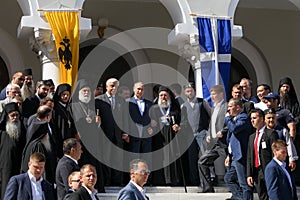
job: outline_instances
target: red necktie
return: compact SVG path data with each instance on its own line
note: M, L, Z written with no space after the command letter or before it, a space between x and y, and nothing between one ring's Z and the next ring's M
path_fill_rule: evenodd
M259 143L258 145L259 137L260 132L258 131L257 130L256 137L254 143L254 165L257 169L259 166L259 160L258 151Z

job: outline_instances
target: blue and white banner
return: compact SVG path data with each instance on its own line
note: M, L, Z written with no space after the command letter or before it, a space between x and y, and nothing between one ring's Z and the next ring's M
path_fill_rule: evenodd
M225 100L228 92L230 77L231 53L231 23L229 19L218 19L215 17L208 18L206 17L199 17L197 18L199 34L200 54L200 65L201 69L203 98L207 100L211 103L210 94L210 88L215 85L219 84L224 86L225 90Z

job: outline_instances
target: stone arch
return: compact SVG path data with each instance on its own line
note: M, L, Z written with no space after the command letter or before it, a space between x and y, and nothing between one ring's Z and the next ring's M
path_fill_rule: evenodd
M237 59L245 66L250 66L248 67L250 68L246 69L251 78L256 78L256 81L258 84L263 83L270 84L268 85L272 86L272 79L270 69L268 64L265 58L258 48L251 41L246 38L242 38L238 40L233 42L233 48L235 49L233 52L233 56Z
M0 29L0 44L1 42L0 49L0 56L3 60L6 65L9 75L9 76L13 75L11 74L20 68L20 67L24 66L24 62L22 54L18 46L14 40L6 31L1 28Z

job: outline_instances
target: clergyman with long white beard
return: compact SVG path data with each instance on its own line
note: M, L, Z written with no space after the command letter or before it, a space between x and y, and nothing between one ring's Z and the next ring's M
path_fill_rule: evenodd
M22 123L19 118L20 116L19 108L17 103L12 102L5 105L4 109L1 115L0 122L0 164L1 186L1 200L3 198L7 184L10 178L11 177L20 173L21 160L22 156L22 152L25 145L26 139L26 134L25 129Z
M83 152L80 159L78 164L81 166L85 164L91 164L96 167L97 174L98 180L95 186L99 193L105 192L104 185L104 179L102 167L102 164L93 156L91 151L87 147L87 138L95 138L99 133L99 121L96 120L96 115L95 110L94 99L90 85L89 81L82 79L77 81L76 87L72 97L72 102L71 106L74 120L76 125L77 130L81 136L82 142L82 150ZM101 141L99 141L99 146L102 146Z

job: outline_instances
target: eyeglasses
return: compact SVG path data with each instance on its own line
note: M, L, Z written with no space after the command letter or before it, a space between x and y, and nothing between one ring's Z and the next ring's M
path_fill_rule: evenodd
M80 179L76 179L78 180L71 180L71 182L75 182L79 183L80 181Z
M147 175L145 174L150 175L151 171L149 170L140 170L139 172L135 172L142 175Z

